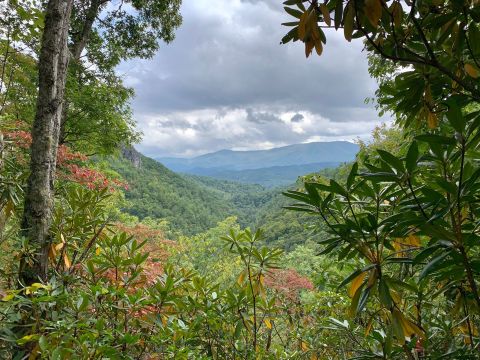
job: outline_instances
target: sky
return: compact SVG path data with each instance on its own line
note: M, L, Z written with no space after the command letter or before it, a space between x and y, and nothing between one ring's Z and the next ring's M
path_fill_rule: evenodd
M314 54L306 60L302 42L280 45L280 39L289 30L280 23L292 20L284 11L280 0L184 0L182 7L183 24L177 31L176 39L170 44L162 46L153 59L128 61L117 69L127 85L134 88L136 95L132 103L135 119L144 136L137 149L148 156L159 157L171 156L190 157L223 149L244 150L264 149L304 142L367 139L375 125L388 120L379 118L372 104L365 104L365 99L374 95L376 84L368 75L366 54L360 41L346 42L341 31L327 30L327 43L321 58Z

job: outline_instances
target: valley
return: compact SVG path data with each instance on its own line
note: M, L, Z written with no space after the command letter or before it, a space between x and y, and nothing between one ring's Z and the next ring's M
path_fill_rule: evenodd
M228 217L234 216L242 228L249 227L253 229L261 227L265 230L265 244L280 247L288 251L293 250L296 245L303 243L308 239L319 238L318 232L314 235L307 228L308 216L283 209L291 202L281 192L301 186L294 182L298 177L307 173L296 172L294 181L282 186L266 187L261 185L220 179L212 177L177 173L168 169L161 163L145 156L133 149L123 149L121 156L108 158L108 167L119 174L129 184L129 189L125 193L125 202L121 210L130 215L137 217L139 221L151 219L166 221L169 235L173 240L183 235L191 236L211 229ZM329 171L331 176L336 170L332 168L319 170L321 172ZM299 167L300 170L308 167ZM273 176L272 182L276 180Z

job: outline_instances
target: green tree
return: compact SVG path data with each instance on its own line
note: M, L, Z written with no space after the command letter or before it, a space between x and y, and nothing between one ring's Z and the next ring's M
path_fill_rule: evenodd
M52 211L57 152L58 146L66 135L69 104L64 98L68 72L79 77L85 77L85 63L81 61L84 51L89 64L95 65L99 70L93 81L97 94L102 88L102 81L113 72L113 68L122 60L134 57L151 57L157 49L159 38L168 41L173 40L173 31L180 23L181 18L178 13L179 1L152 1L128 2L132 9L128 12L122 8L123 3L117 8L107 9L108 1L78 1L58 2L51 0L47 4L38 65L39 76L37 105L32 130L32 141L31 170L26 192L23 224L24 234L37 249L38 255L31 267L22 259L21 276L23 281L30 284L38 276L44 280L47 276L49 232ZM111 121L118 125L125 114L125 100L129 95L128 91L121 89L116 94L116 102L112 106L113 117L100 115L101 121L92 121L87 117L83 118L89 125L77 126L81 132L88 128L96 127L97 134L108 128L119 129L119 126L112 126ZM25 9L14 2L11 5L24 22L30 22L33 16L24 16ZM130 138L131 130L127 119L126 126L126 135L114 140L124 140ZM76 117L80 124L83 117ZM10 49L8 42L5 49Z
M287 1L286 11L299 19L287 25L294 26L283 42L295 39L305 42L308 57L314 47L319 50L325 42L323 28L343 29L347 41L357 38L363 39L368 52L377 57L371 64L371 73L380 80L377 100L381 110L395 110L398 125L402 127L403 146L392 146L393 134L382 141L384 146L353 166L345 182L306 181L304 191L290 191L287 195L299 202L290 208L320 216L327 225L332 238L323 241L324 253L335 253L340 261L355 258L360 266L339 285L350 284L351 314L364 323L368 335L372 328L382 332L376 351L380 358L414 358L418 356L464 358L475 358L478 354L478 335L480 302L477 264L480 259L477 225L478 219L479 170L476 155L480 137L478 104L480 100L479 63L479 40L480 4L476 1L408 1L352 0L348 1L332 0L324 3L296 1Z
M77 141L85 146L93 136L111 138L111 142L93 142L97 147L86 151L111 152L116 147L111 145L117 140L128 144L138 139L138 134L133 130L129 107L125 105L132 95L131 89L126 89L114 72L115 67L122 61L134 58L151 58L159 48L161 40L169 44L174 38L174 30L182 23L179 11L181 0L151 0L114 2L109 0L83 0L74 3L69 47L72 61L69 69L70 87L67 93L67 104L62 115L60 142L77 145ZM89 70L93 63L95 70Z
M30 172L25 197L24 213L22 224L24 234L37 249L38 255L31 265L22 258L20 269L20 280L27 285L35 282L38 277L45 280L47 276L48 268L49 231L53 206L53 187L57 156L58 141L66 80L68 63L68 32L72 5L72 1L49 0L45 15L45 27L43 33L38 67L39 71L39 87L34 124L32 128L32 135Z

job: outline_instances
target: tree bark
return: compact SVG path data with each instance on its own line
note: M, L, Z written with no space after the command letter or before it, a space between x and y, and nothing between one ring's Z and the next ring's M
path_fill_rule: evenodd
M68 34L73 0L48 0L45 16L45 24L38 64L39 74L39 89L36 107L36 113L32 130L32 137L30 171L25 197L22 225L22 233L29 242L29 247L34 250L36 255L32 258L21 257L19 279L24 285L28 285L39 280L46 280L48 272L48 255L50 244L49 228L51 224L54 196L53 188L55 173L60 126L64 97L67 70L69 58L68 39Z

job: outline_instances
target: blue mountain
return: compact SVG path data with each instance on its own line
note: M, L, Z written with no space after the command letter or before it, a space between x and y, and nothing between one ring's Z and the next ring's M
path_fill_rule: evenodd
M191 158L177 158L169 157L157 158L155 159L173 171L196 175L208 176L220 179L233 180L248 183L256 183L269 187L294 183L298 176L317 171L329 167L335 167L344 162L352 161L358 151L358 145L344 141L335 141L333 142L316 142L292 145L265 150L245 151L223 150Z

